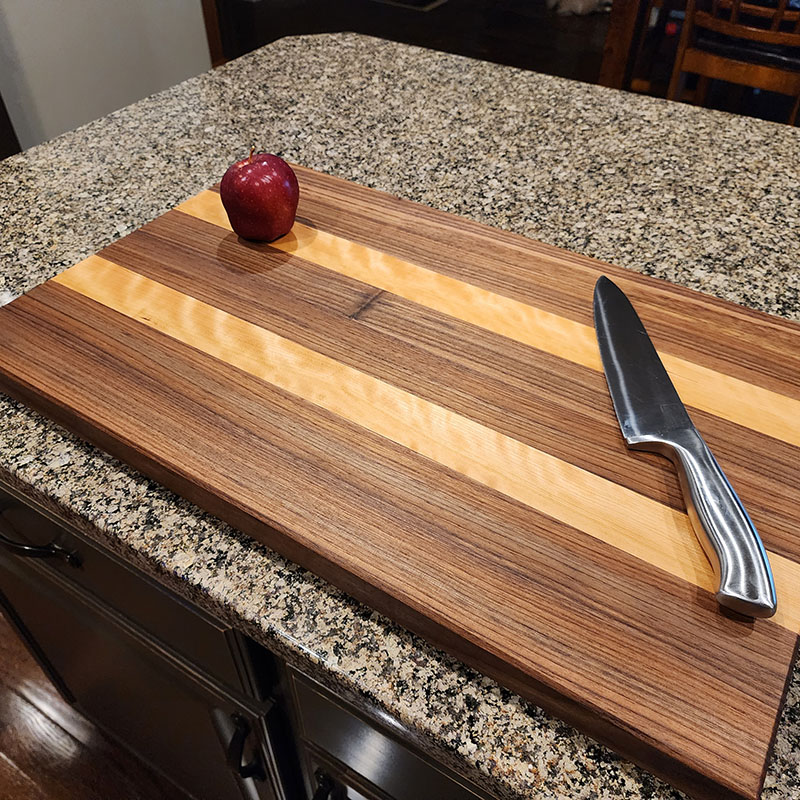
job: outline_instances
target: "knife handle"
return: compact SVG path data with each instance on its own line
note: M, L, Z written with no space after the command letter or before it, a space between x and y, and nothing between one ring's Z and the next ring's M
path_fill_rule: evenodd
M649 438L630 442L631 448L657 451L672 460L678 472L689 516L696 534L711 563L719 583L716 598L719 604L749 617L771 617L777 609L776 593L769 561L758 532L714 456L697 430L690 427L660 439Z

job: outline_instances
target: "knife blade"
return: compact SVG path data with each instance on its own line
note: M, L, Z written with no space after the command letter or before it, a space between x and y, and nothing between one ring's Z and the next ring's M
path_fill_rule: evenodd
M692 526L714 570L718 584L716 599L720 605L749 617L771 617L777 609L774 581L768 558L759 535L733 488L689 416L640 319L626 295L604 275L597 280L594 293L594 323L606 380L621 430L629 448L656 452L669 458L676 467Z

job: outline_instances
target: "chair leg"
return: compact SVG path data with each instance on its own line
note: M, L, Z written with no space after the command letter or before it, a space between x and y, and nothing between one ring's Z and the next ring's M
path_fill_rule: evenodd
M682 71L684 56L688 48L693 28L694 10L694 4L695 0L687 0L686 11L686 17L683 24L674 63L667 95L667 99L680 101L682 97L685 75Z
M788 124L791 125L795 125L797 121L798 113L800 110L800 95L798 95L791 112L789 117Z
M705 105L710 79L704 75L699 75L695 95L695 105L701 106Z
M670 100L676 100L680 101L682 96L684 83L687 75L681 71L677 65L676 66L673 71L667 93L666 97Z

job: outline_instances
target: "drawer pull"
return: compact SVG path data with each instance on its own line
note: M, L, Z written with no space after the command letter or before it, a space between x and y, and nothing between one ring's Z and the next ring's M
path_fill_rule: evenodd
M321 769L317 769L315 773L315 777L317 784L317 788L313 796L312 800L347 800L347 793L345 788L339 784L329 775Z
M42 546L27 545L14 540L6 535L9 529L13 530L7 521L3 520L6 530L0 529L0 546L19 556L29 558L61 558L69 565L73 567L79 567L81 563L79 555L75 552L62 547L54 543ZM0 514L6 509L0 508Z
M229 768L243 779L251 778L264 781L266 776L262 764L257 754L247 765L242 763L244 747L251 730L250 725L246 718L238 714L234 714L231 718L234 725L234 730L227 749L226 760Z

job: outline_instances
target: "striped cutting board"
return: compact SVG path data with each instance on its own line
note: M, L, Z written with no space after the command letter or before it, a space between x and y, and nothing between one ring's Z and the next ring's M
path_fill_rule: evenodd
M645 277L300 168L301 202L293 233L271 245L242 242L231 232L216 190L204 192L0 310L0 387L342 588L698 797L757 798L800 628L800 476L800 327ZM634 301L691 413L744 501L770 552L781 607L775 619L753 623L723 615L713 600L713 574L690 527L672 466L656 455L629 452L622 441L604 381L591 320L592 288L600 273L610 275Z

